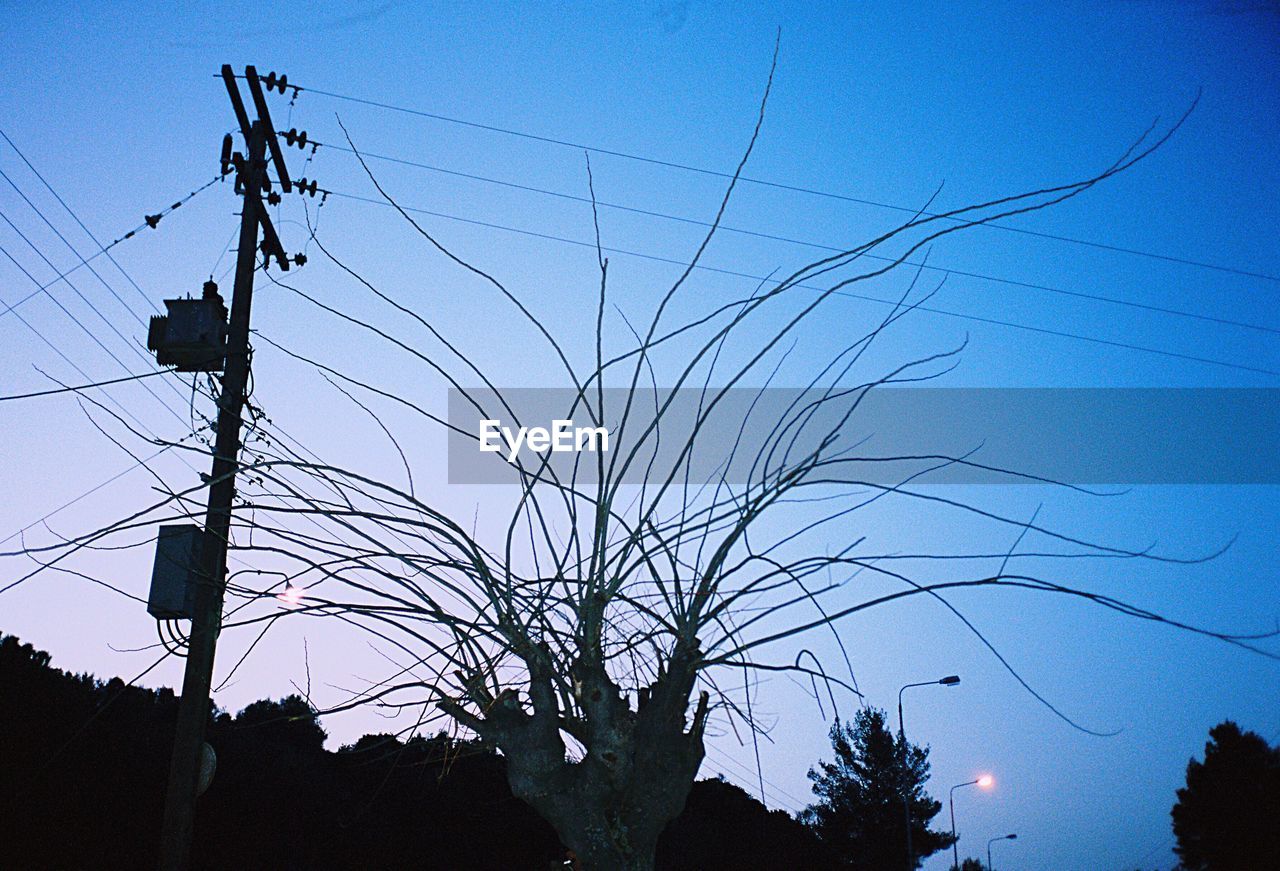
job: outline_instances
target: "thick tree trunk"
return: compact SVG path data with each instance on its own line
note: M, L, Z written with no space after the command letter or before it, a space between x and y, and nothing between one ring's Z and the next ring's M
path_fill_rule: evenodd
M611 787L606 781L587 775L579 780L576 789L554 795L522 795L554 828L564 844L573 851L585 871L649 871L653 868L658 838L665 826L682 810L694 776L682 772L675 776L651 783L632 783L629 788ZM576 774L593 765L589 760L575 766Z
M496 745L507 759L508 780L514 793L546 818L586 871L652 871L658 838L683 807L703 757L703 732L708 709L708 695L702 692L691 724L685 721L699 656L696 643L678 648L652 685L642 691L634 711L595 657L580 659L572 669L574 709L567 717L560 710L546 659L536 650L524 650L530 673L530 712L512 690L490 697L480 681L463 679L472 700L486 712L481 719L454 702L445 702L441 706L462 723ZM574 736L587 750L581 762L567 762L561 731Z
M585 871L649 871L653 868L658 839L666 825L682 811L697 770L697 764L685 764L674 770L669 767L656 768L642 762L631 767L631 775L625 783L616 783L590 756L582 762L568 767L567 790L556 794L526 794L521 796L547 819L567 847L573 851ZM526 785L517 778L512 780L513 790Z
M657 839L647 837L614 820L609 820L598 814L593 820L566 819L556 828L566 846L572 851L583 871L609 871L614 868L623 871L653 871Z

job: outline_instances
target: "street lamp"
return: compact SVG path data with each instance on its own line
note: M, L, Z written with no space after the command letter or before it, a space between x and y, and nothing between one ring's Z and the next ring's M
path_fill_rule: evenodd
M936 685L951 686L957 686L960 682L960 677L956 675L950 675L940 679L923 682L914 683L910 683L900 688L898 695L899 736L905 741L905 737L903 727L903 714L902 695L906 688Z
M906 688L935 685L954 686L960 684L960 677L956 675L950 675L940 679L926 682L910 683L899 688L898 699L899 738L905 749L906 742L903 724L903 714L902 695ZM908 871L914 871L916 866L912 842L910 806L910 796L903 783L904 789L903 801L906 824L906 836L908 860Z
M977 785L985 789L993 786L994 780L991 775L985 774L976 779L952 786L949 792L949 799L953 845L953 863L957 868L959 867L956 829L954 811L954 791L959 788L972 785Z
M987 856L988 860L987 865L987 871L993 871L991 855L991 844L996 841L1005 840L1017 840L1017 834L1008 834L1008 835L996 837L988 840L987 845Z

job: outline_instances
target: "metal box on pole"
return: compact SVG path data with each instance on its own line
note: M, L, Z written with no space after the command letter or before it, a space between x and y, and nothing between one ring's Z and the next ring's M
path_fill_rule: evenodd
M200 565L203 531L199 526L192 524L159 526L157 544L147 610L156 619L188 619L192 618L196 583L195 573Z

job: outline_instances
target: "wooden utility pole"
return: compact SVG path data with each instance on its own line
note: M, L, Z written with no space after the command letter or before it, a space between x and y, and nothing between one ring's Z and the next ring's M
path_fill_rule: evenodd
M268 261L274 256L283 270L290 267L261 198L268 185L267 164L268 150L276 166L280 187L287 192L290 182L254 68L248 66L246 75L259 117L250 124L231 67L223 66L222 75L247 144L248 157L236 156L237 180L243 196L234 286L227 335L227 354L218 402L214 454L204 533L199 559L188 649L166 796L159 867L163 871L185 871L189 864L197 793L217 638L220 632L226 573L226 562L235 494L243 410L249 373L249 326L254 277L258 266L259 230L263 231L262 249Z

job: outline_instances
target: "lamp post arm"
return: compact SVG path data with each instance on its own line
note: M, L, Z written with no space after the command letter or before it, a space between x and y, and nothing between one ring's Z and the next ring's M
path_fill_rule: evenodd
M903 703L902 699L903 693L907 686L903 686L899 691L898 696L898 731L900 740L905 741L905 737L903 721Z
M953 871L958 871L959 864L954 810L954 791L956 787L953 786L950 791L949 796L950 815L951 825L951 832L953 839Z
M898 694L898 736L904 752L904 763L909 757L906 747L903 712L903 694L906 688L926 686L937 684L952 685L959 683L959 678L955 676L949 676L940 680L909 683L900 688ZM917 866L912 843L912 823L910 805L910 797L905 781L902 785L908 860L908 871L914 871ZM903 770L904 779L907 773Z
M903 692L908 688L934 685L939 683L939 681L934 680L921 682L909 683L901 687L898 694L898 704L899 736L905 740L903 724L903 706L902 702Z
M1016 840L1016 834L1010 834L989 839L987 843L987 871L992 871L993 865L992 859L991 846L994 842L1004 840Z
M953 839L953 864L957 870L959 867L956 828L955 824L954 807L954 791L959 788L966 786L977 784L979 779L970 781L952 786L949 792L949 800L951 823L951 832Z

